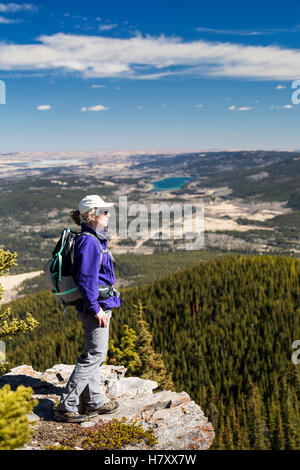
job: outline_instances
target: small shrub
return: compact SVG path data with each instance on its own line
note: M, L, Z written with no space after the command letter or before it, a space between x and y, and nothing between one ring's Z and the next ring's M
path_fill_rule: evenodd
M125 424L126 419L124 416L121 421L113 418L110 422L106 423L101 422L91 428L84 428L77 431L68 438L61 441L61 446L52 446L47 448L51 450L73 450L77 448L85 450L107 450L120 449L128 444L137 444L144 440L148 446L152 446L156 444L157 440L153 433L153 430L148 431L144 431L141 424Z
M9 385L5 385L0 391L0 450L12 450L18 447L22 447L30 438L30 432L27 414L32 412L33 407L38 403L38 400L32 398L33 390L29 387L19 386L16 391L12 391Z

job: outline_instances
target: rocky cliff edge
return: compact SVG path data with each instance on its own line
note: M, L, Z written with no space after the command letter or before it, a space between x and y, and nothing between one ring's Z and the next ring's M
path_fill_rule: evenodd
M158 386L156 382L135 377L125 377L127 369L123 366L103 365L102 369L101 390L106 397L117 399L120 405L114 414L106 415L100 415L80 425L84 427L94 426L100 419L106 422L114 418L120 419L125 416L128 424L134 422L141 423L144 430L153 429L158 443L150 448L154 450L207 450L212 444L215 435L213 426L204 415L199 405L194 402L186 392L161 391L156 393L152 391ZM30 365L22 365L12 369L6 374L0 377L0 387L8 383L14 391L20 385L31 387L34 391L34 397L38 399L39 403L34 409L34 413L29 416L30 422L37 421L42 426L53 420L53 406L59 401L62 390L66 384L75 365L58 364L43 372L35 371ZM128 445L122 449L151 449L145 444L133 446ZM40 450L39 443L33 441L24 447L28 449ZM56 423L59 428L63 427L67 423Z

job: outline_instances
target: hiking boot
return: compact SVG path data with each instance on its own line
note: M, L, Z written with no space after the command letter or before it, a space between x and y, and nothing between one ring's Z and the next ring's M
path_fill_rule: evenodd
M81 414L77 412L64 411L56 409L54 412L54 420L59 421L71 423L79 423L83 422L88 421L88 416L84 414Z
M119 402L112 400L99 407L100 408L93 408L86 406L84 410L85 415L89 417L95 416L103 414L107 414L114 413L119 406Z

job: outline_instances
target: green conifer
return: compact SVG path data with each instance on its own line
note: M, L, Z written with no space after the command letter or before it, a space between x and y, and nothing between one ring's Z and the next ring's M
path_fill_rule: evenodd
M137 373L139 377L156 381L159 386L155 391L164 390L175 390L171 372L168 371L163 359L162 354L155 352L152 345L153 338L149 330L149 327L143 316L144 307L141 301L139 300L137 305L135 305L136 309L135 315L136 319L137 343L137 351L141 361L141 366Z
M5 308L2 306L0 306L0 340L9 340L13 337L17 335L33 329L38 325L38 322L34 319L30 313L26 313L26 318L24 321L23 319L11 318L12 313L10 308ZM12 266L16 265L16 260L17 254L9 251L5 251L0 248L0 276L6 275ZM0 374L3 374L8 368L8 364L0 363ZM2 299L3 293L3 289L0 284L0 304Z
M251 448L254 450L265 450L264 432L263 407L261 394L258 388L255 384L251 383L248 404L248 420L249 424L250 436Z
M0 450L12 450L18 447L22 447L30 438L30 432L27 414L32 412L33 407L39 402L32 398L33 390L29 387L19 386L16 391L12 391L9 385L5 385L0 391Z
M137 346L137 336L135 330L131 328L126 324L124 324L123 329L123 334L120 341L120 348L116 347L113 340L110 341L108 351L108 357L106 363L109 363L119 365L124 365L127 369L127 375L135 375L141 366L141 360L136 350Z

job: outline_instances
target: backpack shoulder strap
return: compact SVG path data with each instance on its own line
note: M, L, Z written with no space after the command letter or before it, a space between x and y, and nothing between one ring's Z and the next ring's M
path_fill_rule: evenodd
M99 269L101 268L103 256L103 253L108 253L113 263L116 264L115 260L113 256L110 251L106 248L107 249L103 249L100 239L95 235L90 232L79 232L78 235L86 235L91 236L97 239L99 243L101 251L100 264Z
M98 237L90 232L79 232L79 235L87 235L92 237L98 240L100 247L101 253L100 257L99 270L100 270L102 264L103 256L103 252L106 252L106 250L103 250L101 242Z
M59 241L60 245L59 249L58 250L55 254L53 254L52 260L53 260L51 268L51 271L53 275L53 279L55 287L56 289L56 281L54 272L56 264L57 262L58 266L58 280L61 281L62 279L62 253L66 243L66 240L70 231L70 228L66 228L61 232L61 236Z
M90 236L92 236L98 240L100 245L101 251L101 255L102 257L102 253L108 253L113 263L116 264L116 262L112 254L107 248L105 249L103 249L100 239L95 235L90 232L80 232L80 234L86 234Z

